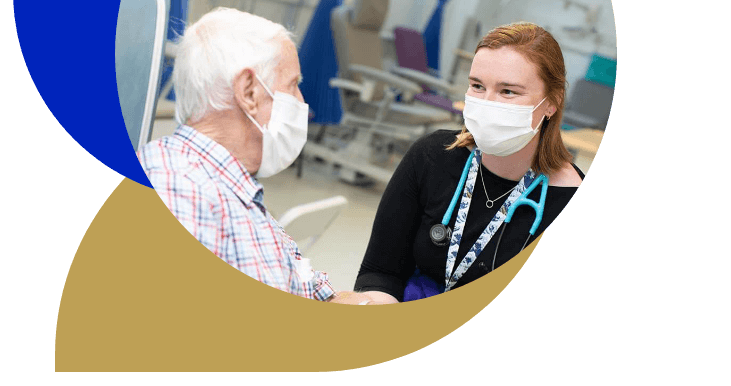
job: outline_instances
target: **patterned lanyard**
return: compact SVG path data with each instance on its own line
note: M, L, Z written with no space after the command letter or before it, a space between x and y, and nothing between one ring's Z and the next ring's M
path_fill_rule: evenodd
M476 178L481 159L481 152L478 151L473 160L463 192L447 256L445 276L445 292L451 290L456 283L463 275L495 234L503 222L510 206L516 201L535 178L535 172L530 168L521 179L516 187L506 200L461 262L454 273L450 276L455 263L473 193Z

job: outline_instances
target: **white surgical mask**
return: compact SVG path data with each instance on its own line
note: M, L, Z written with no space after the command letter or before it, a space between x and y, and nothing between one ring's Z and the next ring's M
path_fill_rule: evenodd
M483 153L500 156L507 156L513 154L526 146L536 134L543 121L543 117L536 128L532 127L533 112L547 99L545 98L535 107L496 102L465 95L465 105L463 114L466 128L472 135L477 146Z
M262 154L261 166L255 176L265 178L277 174L291 165L303 149L307 139L308 118L309 110L308 104L301 102L294 96L278 91L272 93L259 76L255 74L260 83L273 99L273 103L269 123L263 127L244 110L245 115L257 126L263 135Z

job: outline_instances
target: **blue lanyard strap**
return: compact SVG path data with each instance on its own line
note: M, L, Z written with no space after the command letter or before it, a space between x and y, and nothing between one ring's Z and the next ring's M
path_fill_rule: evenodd
M526 190L526 186L531 184L535 178L535 172L529 169L509 196L475 243L462 260L456 270L452 274L460 244L474 188L476 177L480 162L473 159L471 163L467 162L466 167L470 164L469 174L467 175L461 202L448 250L445 274L445 292L450 290L464 274L491 239L505 219L510 208Z

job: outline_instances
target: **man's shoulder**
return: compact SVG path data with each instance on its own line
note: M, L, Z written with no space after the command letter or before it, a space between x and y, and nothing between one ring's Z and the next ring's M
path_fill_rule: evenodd
M163 137L145 145L139 152L139 159L143 169L155 190L161 193L171 190L186 190L204 199L213 200L217 196L218 188L216 179L206 170L205 165L197 154L196 154L180 140L174 137Z
M188 155L189 151L181 139L172 136L167 136L152 141L144 145L138 152L138 157L142 167L145 171L157 169L169 169L174 168L183 163L188 163L189 159Z

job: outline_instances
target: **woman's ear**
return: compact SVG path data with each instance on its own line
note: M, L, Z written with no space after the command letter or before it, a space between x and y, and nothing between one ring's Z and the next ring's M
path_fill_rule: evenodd
M545 114L546 117L550 119L556 112L557 110L555 106L551 103L550 103L547 108Z
M241 109L252 117L257 114L258 104L255 95L255 79L253 71L251 68L245 68L234 78L233 87L235 101Z
M557 97L556 103L551 102L549 105L549 109L547 111L550 116L552 116L557 113L558 109L558 107L565 108L564 103L564 98L559 96L560 97Z

